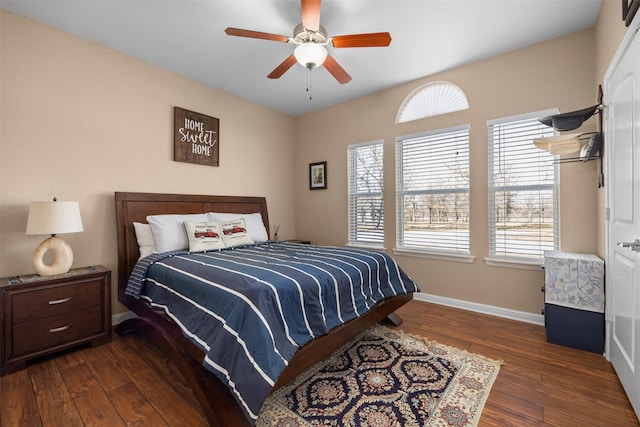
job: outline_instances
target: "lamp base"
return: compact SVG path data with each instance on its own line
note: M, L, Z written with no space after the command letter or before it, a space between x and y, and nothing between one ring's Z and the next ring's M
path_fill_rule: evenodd
M41 243L36 249L33 255L33 265L37 274L44 276L63 274L69 271L73 262L73 253L69 244L59 237L52 236ZM53 262L49 265L45 264L44 257L48 251L51 251L54 257Z

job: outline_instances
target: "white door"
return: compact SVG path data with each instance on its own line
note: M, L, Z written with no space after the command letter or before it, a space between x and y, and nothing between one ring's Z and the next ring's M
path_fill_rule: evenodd
M639 20L634 21L635 33L630 29L605 76L605 126L604 153L607 163L605 186L607 193L609 212L607 231L606 297L607 301L607 357L612 363L637 414L640 418L640 244L637 251L629 244L640 238L640 37L636 37Z

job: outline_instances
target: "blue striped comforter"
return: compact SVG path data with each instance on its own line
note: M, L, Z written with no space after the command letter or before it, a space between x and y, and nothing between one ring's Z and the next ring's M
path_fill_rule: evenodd
M365 313L379 301L395 295L419 291L418 287L398 266L392 258L381 252L332 247L321 247L282 242L269 242L262 244L204 253L190 253L183 251L152 255L138 262L127 286L126 294L146 299L155 307L163 308L181 327L184 334L206 354L203 365L228 386L249 420L253 424L265 399L298 348L314 338L327 333L330 329Z

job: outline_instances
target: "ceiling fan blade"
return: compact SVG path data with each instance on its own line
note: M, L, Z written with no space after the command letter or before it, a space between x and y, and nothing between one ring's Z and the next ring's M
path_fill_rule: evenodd
M315 32L319 30L320 24L320 16L321 0L301 0L302 20L302 24L305 29Z
M329 55L328 54L324 62L324 66L331 75L341 84L348 83L352 79L350 75L336 62L334 58Z
M293 54L288 57L271 72L267 77L271 79L275 79L279 78L290 68L296 63L296 59Z
M256 31L227 27L224 32L228 35L260 39L285 43L289 42L289 38L285 36L275 34Z
M358 34L337 36L333 37L331 43L336 48L365 47L385 47L390 45L391 37L388 32L380 32L378 33Z

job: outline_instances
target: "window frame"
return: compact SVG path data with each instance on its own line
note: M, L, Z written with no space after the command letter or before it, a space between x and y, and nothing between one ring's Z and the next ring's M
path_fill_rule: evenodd
M347 246L352 246L379 249L383 249L385 236L384 216L384 139L348 145L347 154L347 192L348 201L347 205L348 213L348 227ZM381 157L380 166L379 170L381 175L380 191L364 192L357 192L356 171L357 156L355 154L358 150L368 148L376 145L380 149ZM354 209L357 209L358 204L354 203L358 198L379 197L382 211L380 222L381 237L380 241L363 239L358 239L358 216Z
M552 204L553 208L552 219L552 250L559 250L560 236L560 206L559 199L560 177L558 155L546 154L552 158L546 159L552 162L554 180L553 184L535 184L500 186L495 185L494 157L495 147L493 135L494 126L513 124L519 122L530 121L534 123L541 117L557 114L559 110L555 108L541 111L487 120L487 161L488 180L487 184L489 256L485 258L486 265L515 268L534 269L539 270L543 259L544 249L539 257L531 257L515 255L513 256L497 255L497 246L496 235L497 230L495 210L496 200L496 194L499 188L505 190L513 187L513 191L531 191L552 190ZM540 123L541 135L531 135L531 146L533 147L533 139L543 136L549 136L558 135L555 130ZM544 149L534 148L540 151L539 156L545 156Z
M433 259L471 263L476 258L471 255L470 223L471 205L470 178L464 189L456 188L450 188L415 190L403 190L405 172L403 153L403 145L418 139L437 139L452 133L466 132L466 150L467 174L471 173L470 154L471 124L457 126L397 137L395 150L396 196L396 248L392 251L396 254L423 257ZM409 195L432 194L448 194L453 193L467 193L467 246L462 250L448 250L427 245L422 246L405 244L404 231L405 226L404 215L404 196Z

